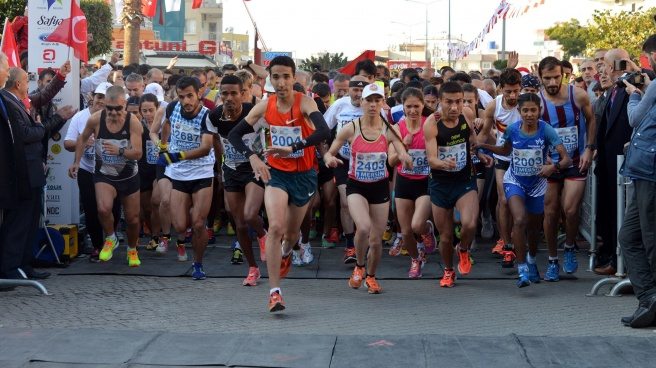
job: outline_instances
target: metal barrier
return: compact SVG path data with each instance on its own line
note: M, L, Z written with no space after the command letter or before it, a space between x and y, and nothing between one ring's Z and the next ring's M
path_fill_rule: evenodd
M592 165L588 172L588 177L586 181L586 185L585 194L582 202L580 215L581 219L579 230L584 239L590 244L589 256L588 271L592 271L596 260L597 250L597 227L596 223L597 205L597 184L594 172L597 163L593 161Z
M593 296L598 294L601 287L605 285L614 285L606 296L619 296L621 290L631 285L630 280L626 276L625 267L621 248L619 241L616 247L617 261L617 271L614 276L605 278L600 280L594 284L588 296ZM616 180L617 190L617 232L618 236L623 223L627 205L626 196L627 187L632 184L631 180L621 175L619 171L624 161L624 155L617 155L617 176Z

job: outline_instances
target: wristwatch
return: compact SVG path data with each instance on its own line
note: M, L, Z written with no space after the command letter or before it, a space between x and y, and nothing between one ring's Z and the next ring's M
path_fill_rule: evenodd
M125 151L125 148L121 147L120 149L119 147L119 156L123 156Z
M597 148L596 144L589 144L585 146L586 150L588 148L592 151L596 150Z

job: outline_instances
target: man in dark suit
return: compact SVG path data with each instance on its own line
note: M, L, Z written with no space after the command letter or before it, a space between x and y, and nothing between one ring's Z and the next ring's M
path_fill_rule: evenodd
M8 102L4 96L0 94L0 278L19 279L23 277L18 270L22 261L23 253L23 248L20 242L24 235L20 233L21 229L17 225L21 222L24 206L30 203L31 199L30 187L23 141L23 133L20 125L17 120L10 118ZM7 81L9 68L6 56L0 51L0 88Z
M5 260L11 262L11 267L17 264L27 277L39 279L48 277L50 273L34 271L31 266L33 251L32 247L35 235L39 226L39 221L41 213L43 188L46 182L45 169L45 164L42 157L42 140L45 134L45 129L43 125L33 119L23 102L28 96L28 74L20 68L11 68L5 87L0 93L6 102L6 107L9 119L18 123L22 133L31 193L31 198L21 204L21 210L17 217L15 225L16 233L4 246L13 250L9 259Z
M603 243L599 250L597 267L593 270L598 274L609 275L615 274L616 270L617 224L617 211L622 209L617 209L617 155L623 155L625 144L630 140L632 130L628 122L627 105L629 101L629 96L626 92L624 86L617 85L617 81L626 71L615 67L616 61L627 60L631 66L629 53L622 49L612 49L605 54L602 74L606 74L614 84L608 92L608 96L598 128L597 137L597 164L595 172L598 184L597 201L598 205L597 216L597 227Z

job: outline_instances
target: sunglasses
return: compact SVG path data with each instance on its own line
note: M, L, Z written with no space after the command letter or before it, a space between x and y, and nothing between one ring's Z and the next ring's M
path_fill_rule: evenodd
M113 111L118 112L122 111L124 107L121 105L114 106L110 105L105 105L105 109L109 112Z

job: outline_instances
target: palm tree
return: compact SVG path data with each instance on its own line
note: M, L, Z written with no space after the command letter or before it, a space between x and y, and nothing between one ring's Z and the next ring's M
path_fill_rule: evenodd
M121 19L124 29L124 64L126 65L139 62L140 43L139 39L140 33L140 27L143 20L143 16L141 12L141 0L125 0L123 8L122 19Z

